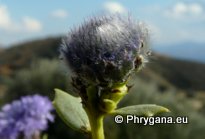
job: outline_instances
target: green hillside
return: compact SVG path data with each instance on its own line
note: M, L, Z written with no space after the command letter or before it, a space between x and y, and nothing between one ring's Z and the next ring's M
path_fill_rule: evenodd
M179 60L177 59L171 58L164 56L159 56L159 54L156 58L149 63L149 68L155 72L162 77L163 77L172 84L178 88L190 91L201 90L205 90L205 84L204 86L205 78L205 73L204 75L205 68L205 64L195 62Z
M21 68L29 65L33 60L43 58L52 58L57 56L58 54L58 48L60 44L61 40L60 37L55 37L57 38L48 38L40 40L38 40L12 46L7 49L6 49L0 53L0 67L9 67L9 69L13 70Z

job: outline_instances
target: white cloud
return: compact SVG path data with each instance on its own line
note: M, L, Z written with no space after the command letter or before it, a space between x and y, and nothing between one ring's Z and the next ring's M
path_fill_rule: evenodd
M37 20L31 17L23 17L20 22L16 21L14 21L10 15L9 11L6 5L0 5L0 30L2 30L8 32L38 32L42 29L42 27L41 23Z
M125 13L127 11L125 7L119 3L117 2L107 2L104 4L104 8L108 11L112 13L117 13L115 12L120 13Z
M170 23L169 26L169 27L159 24L153 24L152 22L148 22L148 27L151 31L150 34L151 42L155 44L156 46L158 45L162 46L162 45L166 46L168 44L175 44L183 42L202 42L204 43L205 30L203 27L199 26L189 26L183 25L178 22L179 26L175 24Z
M22 27L24 27L24 30L30 32L37 32L41 31L42 27L42 24L37 20L33 18L29 17L24 17L22 20Z
M1 17L0 24L0 28L8 28L9 26L10 24L11 26L11 22L10 15L9 15L7 7L4 5L0 5L0 19Z
M151 41L156 42L154 43L158 43L162 41L161 40L163 36L161 30L157 25L152 23L153 22L149 22L149 24L147 24L149 31L151 39Z
M157 45L161 46L162 45L166 46L168 44L174 44L184 42L205 42L204 38L205 34L205 29L203 24L205 20L205 8L202 4L195 2L189 3L191 2L177 2L167 7L163 7L162 5L151 5L144 6L139 9L138 13L143 13L143 17L147 24L149 29L151 30L150 34L151 42L152 43L157 46Z
M54 17L57 18L66 18L68 15L67 11L66 11L62 9L59 9L54 11L50 14Z
M201 5L195 3L195 4L190 5L190 7L189 7L191 12L194 14L199 15L203 13L203 9Z
M200 17L202 16L204 11L202 6L200 4L196 3L185 3L179 2L177 3L171 8L165 12L165 14L167 17L178 18L176 19L187 18L191 18L189 17L194 18Z

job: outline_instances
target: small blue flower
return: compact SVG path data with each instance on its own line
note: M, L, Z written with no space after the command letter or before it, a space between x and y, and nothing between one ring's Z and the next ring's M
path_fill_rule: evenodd
M0 113L0 139L15 139L21 134L22 134L27 138L31 138L34 133L42 131L46 129L48 125L48 121L54 122L54 116L50 113L53 109L52 104L48 98L38 95L32 95L34 96L29 96L23 97L19 100L15 100L10 104L6 104L6 105L2 107L2 109Z
M75 74L75 78L73 77L74 82L73 84L77 85L82 84L86 86L90 84L111 84L127 82L126 81L133 71L139 70L146 61L146 49L148 37L148 29L143 25L138 22L136 22L130 17L123 17L119 15L108 16L96 17L92 18L81 26L71 31L68 36L63 39L63 43L61 49L60 49L62 57L70 68Z

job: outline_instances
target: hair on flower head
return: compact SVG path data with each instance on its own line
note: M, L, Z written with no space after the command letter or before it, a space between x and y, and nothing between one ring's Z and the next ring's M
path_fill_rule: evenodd
M146 55L144 52L144 50L147 44L148 35L148 31L146 27L139 23L135 21L130 17L125 17L118 15L108 16L94 17L69 33L67 37L64 38L62 46L60 50L62 55L64 59L68 65L76 75L78 79L87 84L107 84L120 83L125 82L133 71L137 70L144 64Z

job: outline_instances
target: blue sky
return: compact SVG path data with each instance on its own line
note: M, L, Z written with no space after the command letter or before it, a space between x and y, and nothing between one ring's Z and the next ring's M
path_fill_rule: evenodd
M79 25L82 22L88 17L102 13L113 13L117 12L124 14L130 13L137 19L146 23L151 32L152 43L156 45L167 45L187 42L205 43L205 0L134 0L72 0L0 0L0 45L7 46L29 40L50 36L54 36L67 33L71 27Z

